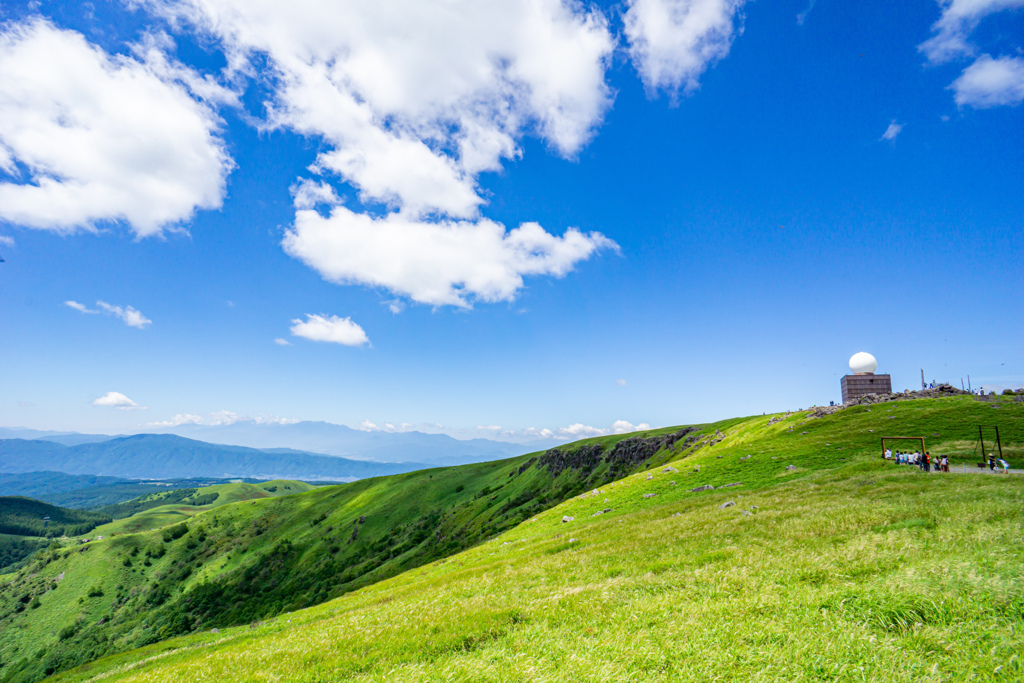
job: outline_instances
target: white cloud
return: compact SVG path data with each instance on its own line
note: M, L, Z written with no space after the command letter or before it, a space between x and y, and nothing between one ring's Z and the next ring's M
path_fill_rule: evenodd
M937 0L942 11L940 17L932 26L933 37L921 44L919 48L933 65L948 62L960 57L973 55L976 49L969 41L970 34L975 30L984 17L1008 9L1024 7L1024 0Z
M807 17L814 7L816 3L816 0L809 0L809 2L805 9L797 14L796 18L797 24L802 26L805 22Z
M131 306L122 307L111 305L102 301L97 301L97 306L104 312L120 319L127 325L133 327L141 329L153 322Z
M491 431L498 432L496 431L501 431L501 427L497 425L482 425L477 427L478 430Z
M1002 57L995 60L988 55L983 55L964 70L962 74L950 87L954 92L957 105L962 106L966 105L978 108L986 108L1007 105L1017 105L1024 101L1024 59L1017 57Z
M65 305L86 314L104 314L116 317L129 326L142 329L153 322L132 306L128 306L122 307L109 304L103 301L96 301L97 309L90 309L85 305L73 300L64 301Z
M335 206L327 217L311 209L298 209L294 227L287 232L282 243L286 252L315 269L327 280L338 283L358 283L381 287L424 304L469 307L473 299L489 302L512 300L523 284L523 275L547 275L562 276L600 249L618 249L616 244L597 232L586 234L571 228L561 237L552 235L535 223L526 223L510 231L490 220L421 222L400 213L392 213L382 218L356 213L343 206Z
M620 386L626 386L627 384L627 380L625 379L617 379L616 378L615 383Z
M274 338L274 343L278 345L285 346L291 345L291 343L286 339L278 337L280 338Z
M166 57L154 41L137 49L140 58L108 55L77 32L59 29L43 19L23 24L9 24L0 31L0 169L11 178L0 184L0 219L29 227L66 233L94 229L99 221L124 220L139 237L153 235L190 218L195 210L221 207L226 176L233 164L216 132L220 123L210 107L192 96L211 97L227 92Z
M294 319L290 330L293 335L316 341L335 343L350 346L360 346L369 343L369 339L363 329L349 318L341 318L337 316L331 316L308 314L305 321Z
M241 416L231 411L221 410L207 415L191 414L177 414L168 420L148 423L148 426L159 427L173 427L185 425L218 426L225 426L242 422L254 424L277 424L284 425L297 423L299 419L285 418L269 414L261 414L254 417L250 416Z
M629 0L629 7L623 18L631 58L649 92L664 90L675 96L680 90L689 93L699 88L699 78L707 68L728 54L734 37L743 27L737 28L735 18L746 0Z
M112 391L93 401L93 406L111 407L123 410L127 410L146 409L135 402L123 394L118 392Z
M895 119L890 122L890 123L882 135L880 139L885 141L894 142L904 126L897 123Z
M650 430L650 425L646 423L641 423L636 425L624 420L618 420L613 423L612 428L613 433L619 434L638 431Z
M480 173L500 170L504 161L521 157L524 136L538 136L563 156L572 157L590 140L613 99L604 77L616 42L598 9L570 0L509 0L502 2L431 2L423 0L380 0L372 2L237 0L142 0L147 6L179 23L192 24L221 42L235 71L258 75L262 61L270 63L273 75L263 79L272 92L267 104L267 125L319 138L325 147L310 168L320 179L299 181L293 188L297 222L284 241L285 250L338 283L380 286L423 303L469 306L467 295L489 301L510 299L526 274L562 274L608 241L597 235L578 240L575 230L560 239L533 226L524 232L543 251L537 237L578 252L567 264L545 265L550 254L528 259L497 224L479 220L479 208L485 201L476 183ZM330 183L340 179L356 189L361 201L376 207L373 216L344 208ZM329 219L313 210L320 205L335 207ZM414 256L405 245L416 244Z
M0 244L10 247L15 247L15 241L12 237L4 235L0 235Z
M380 431L380 429L377 425L370 421L365 419L360 422L358 429L364 431L371 432Z
M563 154L574 154L590 137L610 103L610 92L603 78L615 41L599 11L562 0L446 3L400 0L355 3L317 0L282 3L269 0L148 0L145 4L163 14L199 27L222 42L235 69L247 70L254 59L267 57L277 73L269 109L269 124L324 138L330 148L320 155L314 167L325 174L336 174L359 189L363 200L387 203L413 215L435 212L455 217L472 218L482 200L476 189L476 175L520 154L518 142L525 133L536 133Z

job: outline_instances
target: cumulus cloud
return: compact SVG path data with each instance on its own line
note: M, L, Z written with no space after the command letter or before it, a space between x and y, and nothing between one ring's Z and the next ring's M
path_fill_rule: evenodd
M1024 101L1024 59L1017 57L1003 57L994 59L988 55L983 55L965 69L961 75L950 87L954 92L955 101L960 106L969 106L977 108L987 108L1008 105L1017 105Z
M566 273L566 264L543 265L550 253L523 260L513 233L478 218L483 199L476 182L480 173L499 170L504 161L520 157L523 137L538 136L559 154L570 157L592 138L612 100L604 75L616 43L599 9L569 0L520 0L450 3L397 0L358 3L314 0L286 3L245 0L144 0L145 5L178 23L196 26L222 44L234 70L255 74L264 61L271 65L266 125L321 139L324 148L309 169L320 178L293 186L297 222L284 241L285 250L336 282L384 287L423 303L467 306L468 298L454 288L488 301L509 299L525 275ZM558 238L532 226L520 234L575 250L572 263L593 253L605 240L595 235L580 241L577 230ZM360 201L376 208L373 216L339 207L340 199L330 183L340 179L357 190ZM313 209L322 204L335 207L330 218L320 217ZM411 257L404 245L414 243L418 253Z
M681 90L689 93L699 88L699 79L706 69L727 55L735 35L743 29L737 26L737 16L746 0L629 0L629 6L623 18L630 56L647 89L652 92L663 90L675 95Z
M976 49L969 41L970 36L984 17L1004 10L1024 7L1024 0L937 0L942 11L940 17L932 26L933 36L918 47L932 64L945 63L961 57L973 55Z
M136 57L109 55L74 31L59 29L43 19L0 28L0 171L9 178L0 184L0 219L29 227L66 233L92 229L102 221L125 221L139 237L153 235L190 218L196 210L221 207L226 177L233 164L217 134L219 122L211 107L195 97L213 97L225 91L163 55L155 41L139 49Z
M204 415L186 413L174 415L171 419L162 421L148 423L148 426L157 427L173 427L185 425L216 426L226 426L241 422L256 424L279 424L284 425L296 423L300 420L268 414L262 414L255 416L241 416L231 411L223 410Z
M287 232L282 243L286 252L318 271L325 279L338 283L358 283L381 287L424 304L469 307L474 299L489 302L512 300L523 284L523 275L565 275L580 261L603 249L617 249L617 245L599 233L584 233L571 228L560 237L552 235L535 223L525 223L508 232L502 224L490 220L423 222L399 213L392 213L380 218L354 212L343 206L335 206L327 217L311 209L298 209L293 229Z
M527 132L536 133L564 154L572 154L589 139L611 101L604 74L615 41L599 11L561 0L511 0L499 3L444 3L381 0L370 3L341 3L330 0L308 0L286 4L251 0L148 0L147 6L177 21L188 22L220 40L236 68L246 69L254 58L269 58L277 76L269 113L270 124L321 137L331 146L318 157L315 168L341 177L359 189L364 200L391 204L414 214L436 212L458 217L473 217L481 200L475 184L476 175L520 154L518 140Z
M124 307L112 305L103 301L96 301L97 309L91 309L77 301L69 300L64 302L65 305L82 313L89 314L106 314L117 318L129 326L142 329L153 322L147 318L139 311L130 305Z
M145 408L121 393L112 391L101 397L94 400L92 405L103 407L110 407L122 410L130 410L145 409Z
M307 314L306 320L296 319L292 321L291 333L296 336L316 341L335 343L348 346L360 346L369 343L369 339L363 329L349 318L341 318L337 316L331 316Z
M882 135L880 139L889 142L894 142L901 131L904 125L897 123L895 119L890 122L890 123Z
M380 431L380 429L377 425L370 421L365 419L360 422L358 429L362 431L366 431L371 432Z

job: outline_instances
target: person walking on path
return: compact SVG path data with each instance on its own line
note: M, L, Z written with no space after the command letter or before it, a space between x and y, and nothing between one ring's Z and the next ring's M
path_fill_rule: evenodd
M994 472L995 470L995 461L994 454L990 453L988 460L988 465L990 470Z
M1003 468L1003 472L1004 474L1008 474L1009 465L1008 462L1003 459L999 459L998 464Z
M949 473L949 463L947 455L943 455L940 461L940 467L942 472Z

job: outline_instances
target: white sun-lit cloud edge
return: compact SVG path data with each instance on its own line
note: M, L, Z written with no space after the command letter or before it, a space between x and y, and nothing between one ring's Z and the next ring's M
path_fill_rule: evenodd
M67 234L82 231L95 231L105 222L123 222L139 237L161 235L165 229L179 229L200 209L221 208L227 176L234 165L220 136L221 121L215 111L217 106L234 104L237 100L229 90L167 56L172 46L168 38L149 35L129 47L130 55L112 55L87 40L81 33L58 26L39 15L24 22L0 24L0 219L21 226Z
M108 407L123 410L146 410L146 407L142 406L122 393L114 391L110 391L104 395L94 400L91 404L98 407Z
M1016 106L1024 102L1024 60L1018 56L1023 46L1019 44L1011 45L1012 54L995 57L989 54L978 54L978 48L970 38L983 20L1005 11L1024 8L1024 0L937 0L941 11L938 19L932 26L932 37L917 46L929 64L934 66L967 59L974 60L948 88L954 92L954 99L958 107L968 106L979 109L1001 106Z
M122 321L125 325L139 329L143 329L153 322L147 318L139 311L130 305L124 307L110 304L101 300L96 301L97 309L91 309L79 302L72 300L66 300L63 305L85 314L90 315L102 314L114 317Z
M286 7L233 0L140 0L129 5L166 20L170 32L193 33L224 51L229 66L219 75L203 74L175 60L173 39L151 29L123 55L109 54L80 34L39 17L0 28L0 71L21 90L0 101L37 103L35 110L18 104L0 108L0 129L30 132L33 139L69 138L43 154L16 144L25 135L0 139L0 168L10 174L27 167L34 182L0 182L12 201L0 201L0 218L26 226L63 232L94 229L104 221L124 221L141 238L183 226L198 211L221 207L227 175L234 166L221 135L218 107L238 107L247 86L266 87L270 91L263 117L242 113L261 129L285 129L322 140L323 150L309 169L317 180L296 182L296 220L282 243L286 251L333 282L381 287L397 295L388 309L400 313L405 300L436 306L472 307L473 302L511 301L524 286L524 276L562 276L600 252L618 247L601 233L566 229L559 236L530 221L509 229L482 217L478 177L522 156L523 138L538 138L560 157L573 158L595 135L614 99L605 77L623 37L609 25L619 15L563 0L469 4L437 14L429 4L392 0L364 5L311 0ZM631 0L621 17L629 29L626 42L649 91L693 91L702 72L729 52L742 0ZM143 141L142 167L118 166L118 146L124 138ZM133 108L120 106L126 81L142 82L144 116L130 118ZM373 236L374 229L417 240L417 254L399 253ZM330 182L353 188L373 215L342 206ZM96 117L61 127L60 111L98 111ZM366 264L353 265L339 245L361 252ZM67 156L85 144L92 164ZM667 36L651 16L671 19ZM159 179L144 159L161 159ZM330 216L317 216L315 204L331 206ZM159 147L173 138L180 154ZM146 195L146 188L158 192L164 201ZM79 103L80 90L94 99Z
M207 414L185 413L176 414L169 419L147 423L147 427L175 427L188 425L203 426L227 426L239 423L244 423L260 425L287 425L297 423L301 420L282 417L276 415L263 413L253 416L243 415L227 410L222 410Z

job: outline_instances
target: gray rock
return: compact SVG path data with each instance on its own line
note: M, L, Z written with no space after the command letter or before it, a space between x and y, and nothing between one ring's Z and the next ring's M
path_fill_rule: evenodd
M790 465L786 467L787 472L788 471L792 471L797 469L798 468L794 465Z
M750 511L744 510L742 512L743 517L744 516L751 516L752 514Z
M723 486L719 488L725 488L739 486L743 484L740 482L733 482L735 483L730 483Z
M219 634L219 632L220 632L218 628L212 628L210 632L214 634Z
M652 474L648 474L647 476L647 480L649 480L653 479L653 475Z
M666 467L662 470L662 473L673 473L679 471L675 468L670 466Z
M735 502L731 501L727 501L719 506L719 509L723 509L731 507L735 505Z
M677 512L672 515L674 517L678 516L682 516L683 513L681 512Z
M612 512L612 509L610 508L602 510L602 513L608 513Z
M644 497L645 499L654 497L658 494L652 493L648 493L643 495L643 499Z
M698 492L710 490L714 490L714 486L710 485L703 485L705 486L701 486L691 489L692 492Z
M573 538L571 538L567 541L570 543L572 543L577 542L577 539Z
M574 521L575 518L571 516L563 516L562 521L564 523Z
M676 482L674 481L668 481L669 485L676 485Z

